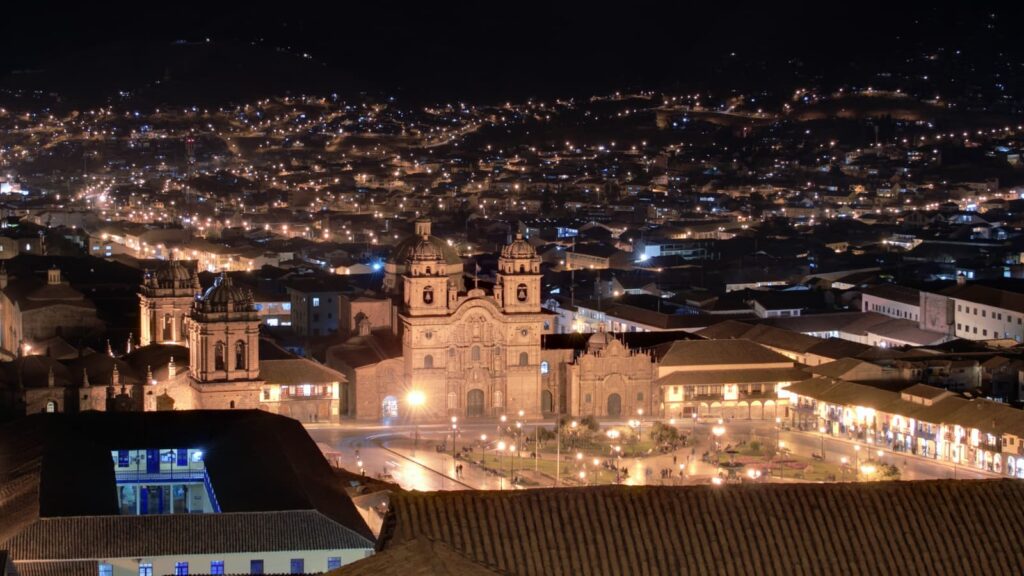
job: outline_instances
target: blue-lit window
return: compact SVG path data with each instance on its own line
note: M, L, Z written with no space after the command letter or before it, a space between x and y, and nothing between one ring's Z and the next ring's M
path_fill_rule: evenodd
M139 563L138 576L153 576L153 567L152 563Z
M256 560L250 560L250 575L262 575L264 572L264 562L261 558Z
M127 467L130 465L129 452L128 450L118 450L118 467Z
M111 564L102 563L98 565L98 576L113 576L113 570Z
M282 307L284 311L291 311L291 304L290 302L286 302L282 304Z
M542 361L540 365L540 372L541 374L545 374L549 373L549 363L546 361Z
M188 576L188 562L176 562L175 567L174 576Z
M224 575L224 561L220 560L214 560L216 561L211 561L210 570L211 575Z
M188 466L188 449L176 449L177 461L177 466Z
M290 574L304 574L304 560L300 558L301 559L290 559Z
M341 567L341 557L328 557L327 562L327 570L333 570Z
M318 297L313 297L312 300L312 306L315 307L319 307L320 305L320 298Z
M263 307L263 305L264 304L258 303L254 305L256 311L262 311Z
M204 454L202 450L194 450L191 458L193 462L202 462L204 459Z

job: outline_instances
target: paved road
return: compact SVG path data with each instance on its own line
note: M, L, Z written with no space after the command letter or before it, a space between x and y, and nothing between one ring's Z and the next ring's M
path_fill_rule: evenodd
M471 463L464 463L461 478L456 478L451 452L437 453L435 446L447 440L449 449L451 436L445 424L418 426L420 441L417 450L407 445L418 430L410 426L390 426L346 423L341 425L310 425L308 429L311 436L346 469L358 471L360 462L367 475L390 474L392 479L406 489L428 491L478 489L511 489L507 479L489 474ZM794 454L805 457L821 451L823 441L826 461L839 464L844 455L851 464L869 457L877 459L877 447L864 444L858 453L853 442L809 432L777 431L771 422L736 421L725 423L726 432L720 440L721 446L754 439L771 448L778 440ZM681 481L678 475L679 463L685 466L685 483L706 482L717 471L714 467L699 461L700 454L712 448L711 424L703 423L694 428L692 424L681 425L681 431L696 438L695 457L690 458L691 448L687 447L673 454L621 460L620 465L630 469L624 484L675 484ZM953 467L944 463L885 450L881 460L900 467L902 479L909 480L948 478L990 478L996 475L969 468ZM465 423L459 442L487 434L491 443L496 439L496 422ZM674 470L673 478L662 479L659 472L663 468ZM532 468L529 459L517 460L516 468ZM618 422L607 422L602 425L622 425ZM509 464L506 458L503 468Z

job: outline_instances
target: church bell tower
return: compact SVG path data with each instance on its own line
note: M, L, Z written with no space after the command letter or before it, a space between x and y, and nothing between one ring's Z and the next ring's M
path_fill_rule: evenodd
M495 297L505 313L513 314L520 313L538 313L541 307L540 290L541 277L540 260L533 247L523 238L522 233L517 233L514 240L503 248L498 262L497 283L495 287Z

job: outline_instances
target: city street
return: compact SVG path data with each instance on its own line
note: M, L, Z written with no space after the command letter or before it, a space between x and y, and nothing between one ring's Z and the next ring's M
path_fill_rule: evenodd
M412 446L417 429L408 425L390 426L361 423L347 423L342 425L314 424L307 427L310 434L335 464L352 471L364 470L367 476L380 477L394 482L406 489L426 491L477 489L512 489L508 477L488 473L475 464L452 456L450 428L442 424L418 426L419 443ZM959 467L925 458L884 450L879 459L877 446L854 442L813 432L779 430L770 422L739 421L724 423L725 432L718 443L721 448L744 442L758 442L768 450L774 450L776 442L781 442L792 457L807 460L824 449L824 462L838 467L845 457L851 477L838 476L837 480L852 480L858 463L870 459L897 466L902 480L949 478L970 479L998 477L997 475L971 468ZM692 436L696 443L667 454L657 454L641 458L621 458L618 465L629 470L621 482L627 485L697 483L706 483L718 473L718 468L699 459L705 451L713 450L712 423L697 424L695 434L692 424L680 426L680 433ZM479 460L480 442L476 440L482 434L488 435L488 458L495 457L494 445L497 441L497 421L474 421L460 426L459 447L469 446L473 460ZM605 459L607 454L586 454L582 465L578 465L568 450L563 452L562 484L576 485L575 476L580 467L593 471L590 463L593 458ZM528 442L514 464L517 471L533 471L536 465L529 456L532 448ZM547 475L527 473L540 486L554 485L554 479ZM501 470L507 471L511 463L507 455L501 460ZM602 428L624 425L624 422L602 422ZM674 471L670 477L664 479L660 473L662 469ZM455 463L463 464L460 478L456 476ZM680 463L686 472L682 481L678 473ZM439 452L436 446L444 444L446 452ZM542 458L553 460L553 455L542 454ZM533 430L532 425L526 425L527 435Z

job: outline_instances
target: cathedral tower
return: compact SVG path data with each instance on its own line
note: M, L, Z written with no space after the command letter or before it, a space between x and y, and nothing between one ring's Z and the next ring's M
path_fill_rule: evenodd
M523 237L521 233L517 233L514 241L503 248L498 263L497 281L494 291L496 300L505 313L539 313L541 308L540 287L541 283L540 260L534 249Z
M201 287L196 272L176 260L171 260L154 272L147 272L139 294L140 306L140 342L143 347L152 344L184 344L187 338L185 324L191 304L196 295L200 293Z
M431 240L428 234L422 234L419 241L409 253L403 276L403 301L406 314L410 316L423 316L447 314L449 293L454 293L454 287L449 285L451 281L448 274L448 267L442 252Z
M188 339L190 351L190 366L192 379L198 383L226 383L242 381L255 381L259 376L259 361L258 350L260 321L254 305L252 293L248 290L234 285L231 278L223 273L205 293L193 302L188 323Z

